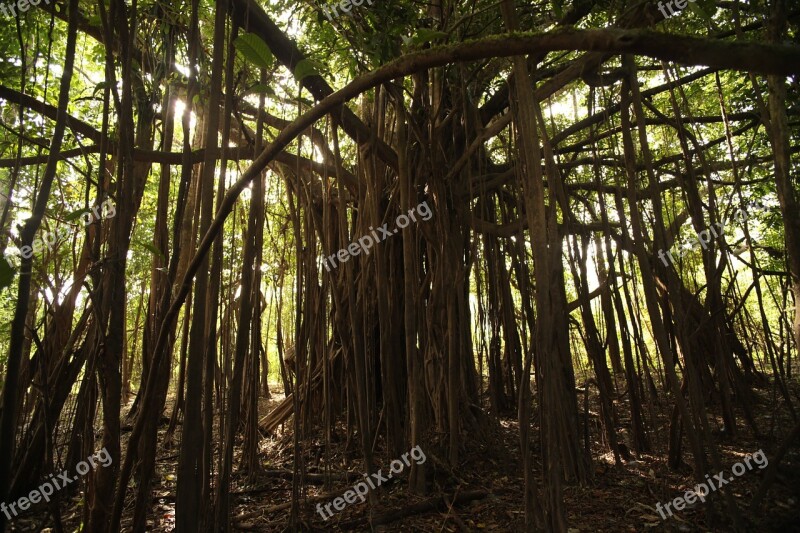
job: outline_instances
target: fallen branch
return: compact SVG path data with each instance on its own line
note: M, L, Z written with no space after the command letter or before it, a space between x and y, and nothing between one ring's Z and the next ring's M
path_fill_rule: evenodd
M274 433L278 426L287 421L293 413L293 394L289 394L269 413L259 421L259 427L264 431L268 433ZM322 367L321 362L316 367L312 375L311 388L310 394L312 398L320 394L322 381ZM336 349L327 356L332 365L341 353L341 349Z

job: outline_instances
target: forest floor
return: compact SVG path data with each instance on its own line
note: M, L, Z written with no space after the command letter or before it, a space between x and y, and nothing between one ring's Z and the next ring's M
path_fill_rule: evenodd
M523 531L524 518L523 498L524 484L519 456L519 430L516 418L502 417L479 438L463 435L458 468L455 472L445 464L445 443L425 447L428 495L411 497L406 487L408 468L372 491L378 502L371 510L368 502L356 501L324 520L317 510L362 480L364 475L357 436L349 435L343 424L335 427L327 455L333 479L326 488L323 470L325 447L321 430L310 436L302 447L306 464L306 499L299 504L300 529L310 531L412 531L416 532ZM588 420L593 463L590 483L565 485L565 504L571 533L583 532L654 531L731 531L718 490L703 504L697 503L662 521L655 507L675 499L694 486L685 435L683 465L675 472L666 466L666 448L632 457L615 467L613 457L601 442L598 415L590 410ZM260 459L263 470L249 479L246 472L235 470L230 496L235 529L240 531L277 532L289 531L292 492L293 440L290 421L273 436L262 437ZM800 532L800 442L795 442L780 464L776 480L768 492L760 513L749 511L750 501L765 472L755 465L727 485L735 499L748 531ZM760 414L756 422L762 437L756 439L748 426L740 425L736 437L723 437L721 418L710 418L711 430L719 441L720 460L728 478L733 465L761 449L771 458L793 425L790 414L777 407L783 404L771 388L756 389L758 396L753 411ZM148 531L173 531L174 524L177 448L160 448ZM665 402L646 410L653 443L668 443L669 405ZM78 530L80 510L66 501L61 515L67 532ZM42 516L27 515L14 522L11 531L41 531ZM538 421L534 413L531 432L537 482L541 476L541 455L538 446ZM388 472L391 460L379 437L374 454L375 468ZM625 399L614 404L620 416L619 435L624 444L629 423ZM276 390L271 400L262 399L262 417L284 398ZM128 511L123 518L122 531L130 531ZM158 440L162 444L167 424L163 422ZM454 507L449 505L454 495L459 499ZM717 514L708 513L712 501ZM590 405L598 405L590 393Z
M433 445L426 451L429 493L424 496L410 496L406 486L408 469L373 491L379 500L370 513L369 503L357 500L325 521L316 509L316 503L325 505L364 478L358 440L341 425L334 429L329 456L330 468L336 478L326 490L321 472L325 447L321 431L311 436L303 447L306 466L306 502L299 505L301 528L311 531L371 531L368 520L387 523L373 526L372 531L459 532L468 531L522 531L524 520L523 496L524 484L519 456L519 430L516 418L503 418L485 433L485 443L463 435L458 469L454 472L444 463L445 447ZM615 468L613 457L600 442L598 416L590 410L588 419L593 462L592 480L586 485L566 485L565 501L571 533L631 531L727 531L732 530L718 491L704 504L695 504L662 521L654 506L681 496L694 485L690 452L684 435L684 463L678 471L671 471L666 464L666 449L633 457ZM235 476L232 502L236 528L241 531L281 532L289 530L293 439L290 422L282 433L263 440L261 461L265 471L249 482L242 472ZM726 486L734 496L748 531L800 532L800 442L796 442L780 465L777 476L764 501L762 513L750 512L749 503L766 470L755 465ZM718 438L721 463L728 479L733 465L761 449L771 458L792 426L791 416L783 410L769 407L783 405L771 388L756 389L759 439L755 439L749 427L741 424L735 437L724 437L721 417L710 418L711 432ZM652 442L668 443L669 405L664 402L648 411ZM155 531L169 531L172 520L175 500L167 499L157 505ZM173 482L175 465L160 462L162 486L156 492L174 496L175 486ZM378 438L374 456L375 468L387 472L392 460ZM620 417L620 440L626 442L627 406L625 399L614 406ZM268 405L262 405L262 414L283 398L282 394L274 394ZM454 495L460 495L471 501L448 506ZM531 434L534 442L538 441L538 422L534 416ZM708 512L712 500L718 512L712 517ZM533 456L540 462L540 452L534 443ZM535 475L539 479L542 465L538 461ZM590 393L590 405L598 405Z

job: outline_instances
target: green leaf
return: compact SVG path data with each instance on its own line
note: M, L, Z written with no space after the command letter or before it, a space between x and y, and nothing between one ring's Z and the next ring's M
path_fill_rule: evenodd
M9 286L10 286L16 273L16 272L6 259L5 257L0 257L0 291Z
M93 96L95 96L98 92L103 90L110 86L110 84L108 81L104 81L97 84L93 92Z
M694 2L689 3L689 9L705 21L710 22L716 11L716 7L713 0L698 0Z
M70 213L65 216L65 221L70 222L74 221L81 217L84 213L86 213L91 212L87 209L81 209Z
M256 84L250 88L247 92L247 94L266 94L272 96L276 95L275 91L267 84Z
M266 43L257 35L253 33L247 33L236 38L234 42L234 47L252 64L260 68L271 69L274 60L274 56Z
M417 30L417 31L413 39L414 44L424 44L430 41L441 38L446 38L448 34L446 33L426 28L421 28Z
M552 6L557 19L562 19L563 17L563 4L561 0L553 0L552 2Z
M162 252L153 244L145 242L134 240L133 244L140 246L144 248L153 254L159 256L163 259L166 259Z
M294 76L297 81L300 81L306 77L313 75L319 75L320 70L323 70L322 65L311 59L307 58L300 61L296 66L294 70Z

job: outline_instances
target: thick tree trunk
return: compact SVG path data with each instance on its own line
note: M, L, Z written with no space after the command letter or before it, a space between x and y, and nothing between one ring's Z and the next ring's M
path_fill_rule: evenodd
M181 440L176 496L176 528L182 531L199 531L201 527L211 516L208 508L202 506L201 495L207 494L209 478L205 450L211 437L209 427L204 427L201 409L203 398L203 366L215 340L216 323L209 323L209 317L217 318L207 308L206 297L209 291L209 257L204 253L201 267L196 277L186 374L186 407ZM227 4L224 0L216 4L214 33L215 41L211 71L210 98L205 138L206 154L203 163L200 183L201 207L199 233L204 236L210 227L214 212L214 179L216 162L212 148L218 146L220 117L220 97L222 85L225 17ZM200 49L198 25L198 1L194 0L192 4L189 45L191 58L198 58Z
M767 124L774 156L776 190L785 227L785 238L788 257L788 265L792 278L792 289L795 305L795 310L792 328L796 349L800 354L800 202L797 176L791 176L790 146L791 148L790 133L786 109L786 77L771 75L767 77L768 87L768 106L769 118ZM783 0L773 0L770 18L769 31L770 40L780 42L786 30L787 1Z

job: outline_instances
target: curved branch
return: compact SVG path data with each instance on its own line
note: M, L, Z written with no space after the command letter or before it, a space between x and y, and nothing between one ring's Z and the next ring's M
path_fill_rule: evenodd
M282 130L273 142L269 144L226 193L218 208L217 213L201 242L185 273L174 299L164 317L155 344L151 365L158 367L165 354L169 330L190 290L192 281L216 237L242 191L291 142L308 127L327 114L339 109L345 102L380 84L417 71L450 63L495 57L505 57L552 50L586 50L637 53L688 64L706 64L722 68L748 69L755 72L788 73L800 71L800 47L738 43L723 43L688 37L679 37L645 31L595 30L568 30L544 35L514 34L436 48L403 56L379 69L356 79L337 92L329 95ZM144 417L138 417L129 441L136 442L142 430ZM142 412L149 412L155 396L145 394ZM134 454L127 453L122 471L129 473ZM128 483L123 472L122 486Z
M308 127L349 100L380 84L417 71L453 63L496 57L506 57L544 51L567 50L602 51L644 55L685 64L744 70L761 73L785 74L800 73L800 47L794 46L725 42L639 30L574 30L570 29L541 35L512 34L440 47L403 56L372 72L362 76L325 98L282 130L226 193L211 224L189 265L179 288L161 326L154 351L153 365L158 365L165 348L170 324L176 318L191 287L192 280L243 189L291 142Z
M589 50L639 54L690 65L706 65L716 68L730 68L762 73L785 74L800 73L800 47L796 46L725 42L639 30L568 30L543 35L517 34L506 35L440 47L403 56L372 72L358 78L327 97L287 126L264 150L226 194L208 231L202 240L187 270L159 335L159 346L165 339L166 323L175 317L189 291L191 282L213 241L242 191L266 166L279 153L306 128L347 101L380 84L417 71L447 64L496 57L506 57L539 51L572 50Z
M0 98L10 103L16 104L34 111L45 117L49 118L53 120L57 120L59 109L52 105L28 95L6 86L0 84ZM84 121L66 113L65 116L65 126L95 142L99 142L101 135L99 131Z

